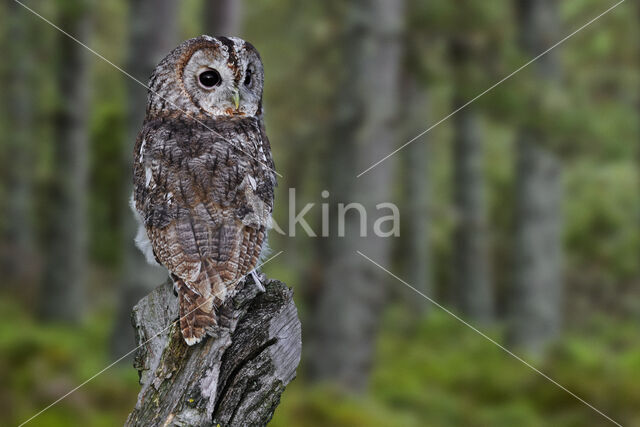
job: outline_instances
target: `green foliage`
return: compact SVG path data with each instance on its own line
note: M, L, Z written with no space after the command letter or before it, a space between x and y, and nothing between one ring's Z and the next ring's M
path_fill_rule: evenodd
M320 426L343 426L364 427L373 425L396 426L417 426L416 420L396 413L368 396L364 397L352 396L328 386L318 386L311 388L297 380L285 391L283 399L275 414L270 426L280 427L291 426L309 427Z
M93 257L96 261L110 265L118 265L122 244L121 213L126 210L127 198L122 190L129 188L131 183L125 181L128 175L123 152L125 121L124 113L117 103L109 103L105 102L94 110L92 132L91 171L90 184L92 189L89 201L90 212L91 250Z
M354 397L326 386L308 387L303 378L297 379L285 393L271 425L327 426L357 426L374 425L397 426L449 426L454 425L477 426L560 426L609 425L607 420L558 387L451 317L439 311L429 318L417 321L396 307L389 312L379 341L375 372L366 396ZM530 362L543 372L608 415L625 425L634 425L640 422L640 417L636 409L640 403L640 394L637 384L640 379L640 346L636 338L634 325L593 320L590 332L572 335L552 349L548 358ZM487 332L493 338L500 342L500 331Z
M110 361L107 346L111 329L111 313L102 312L92 315L85 325L78 328L61 325L45 325L32 319L5 294L0 303L0 376L3 386L0 392L0 425L18 425L108 365ZM111 369L38 417L35 425L58 426L80 425L109 426L122 424L136 396L138 389L136 372L125 361Z
M557 426L608 425L601 416L448 315L437 310L429 319L417 320L399 307L388 310L378 344L375 369L368 392L362 396L354 396L327 385L309 386L302 373L287 389L270 425L311 427L318 426L443 426L457 425L480 426ZM0 305L0 376L3 382L0 402L0 425L17 425L93 375L109 363L106 346L110 325L108 312L97 313L80 329L59 325L43 326L32 319L19 307L4 297ZM634 324L615 322L598 317L590 321L587 330L569 336L553 349L545 360L532 361L540 370L624 425L636 425L640 420L636 407L640 404L640 345L637 341L637 329ZM138 388L136 372L123 361L39 416L35 425L58 426L88 425L108 426L121 424L134 403ZM500 342L500 330L490 330L488 334Z
M628 278L638 274L637 254L640 250L640 233L628 232L635 229L640 209L640 202L636 189L638 184L637 167L633 162L623 161L597 165L590 161L582 161L567 171L566 184L567 201L565 214L566 220L566 239L569 250L571 265L576 271L585 269L593 273L597 270L608 279L617 278Z

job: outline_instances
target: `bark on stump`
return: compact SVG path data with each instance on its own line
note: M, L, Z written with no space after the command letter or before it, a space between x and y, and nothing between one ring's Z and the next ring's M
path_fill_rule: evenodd
M190 348L183 341L178 322L178 300L169 281L146 296L133 309L132 320L140 347L133 363L139 373L142 387L135 407L124 426L241 426L266 425L272 416L286 385L294 378L301 354L301 326L293 300L293 291L280 281L269 280L265 283L266 293L260 293L249 277L239 293L219 310L220 323L211 336Z

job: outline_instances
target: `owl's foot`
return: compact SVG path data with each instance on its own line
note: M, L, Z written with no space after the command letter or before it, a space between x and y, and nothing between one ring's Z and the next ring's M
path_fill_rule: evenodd
M254 282L258 288L261 292L265 292L266 290L264 287L264 286L261 279L254 269L250 274L251 274L252 277Z

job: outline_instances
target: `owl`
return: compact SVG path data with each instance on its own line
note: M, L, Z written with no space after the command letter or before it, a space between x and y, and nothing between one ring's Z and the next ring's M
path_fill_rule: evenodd
M217 323L216 310L229 299L245 276L253 272L266 250L266 235L270 227L276 179L269 141L266 135L262 112L263 66L257 50L249 43L239 38L202 36L183 42L158 64L150 79L146 116L134 148L134 188L132 205L140 223L136 243L150 262L157 262L168 269L178 295L181 331L187 345L197 344Z

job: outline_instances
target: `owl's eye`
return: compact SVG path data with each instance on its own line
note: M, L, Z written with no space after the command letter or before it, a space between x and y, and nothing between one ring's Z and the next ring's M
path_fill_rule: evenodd
M252 74L251 70L248 69L246 72L245 81L244 79L244 84L245 86L249 86L251 84L252 78Z
M219 85L222 80L220 75L218 71L210 69L201 73L198 78L201 85L206 88L211 88L215 86Z

